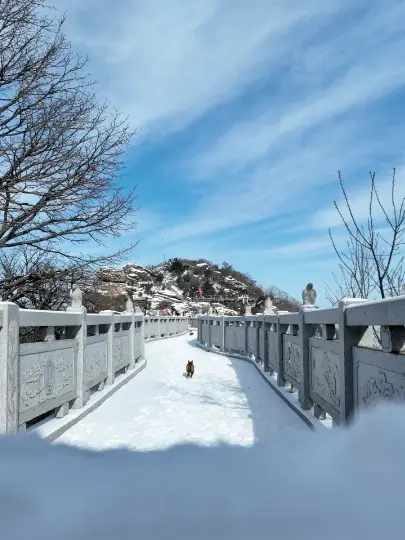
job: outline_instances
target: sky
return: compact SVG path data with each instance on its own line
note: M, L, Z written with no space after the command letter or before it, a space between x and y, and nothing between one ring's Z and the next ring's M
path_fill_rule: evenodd
M338 246L344 246L346 237L333 203L342 200L336 171L340 170L358 219L366 218L369 190L369 170L375 171L381 195L387 195L393 166L399 170L400 190L405 191L402 173L405 136L399 112L405 107L405 33L403 27L405 0L358 0L354 2L315 0L90 0L58 0L58 9L67 12L66 32L75 50L89 57L88 70L96 81L100 99L106 99L128 116L137 133L128 152L123 182L138 189L138 228L120 239L121 246L140 240L129 261L141 264L156 264L169 257L205 258L219 264L226 260L239 270L249 272L261 285L275 285L297 297L310 280L318 293L318 305L326 308L325 283L333 283L332 273L339 271L327 229L331 227Z

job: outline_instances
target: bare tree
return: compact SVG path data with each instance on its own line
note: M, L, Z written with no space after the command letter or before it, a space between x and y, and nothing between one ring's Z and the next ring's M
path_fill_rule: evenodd
M78 269L120 260L124 254L133 249L134 244L106 256L91 257L87 254L78 252L74 255L66 248L66 241L78 245L92 240L103 247L105 238L118 237L124 232L134 228L134 208L135 192L120 185L120 172L123 167L123 157L133 134L129 128L127 120L105 103L98 104L93 85L85 71L86 60L74 54L62 30L64 19L51 18L40 0L0 0L0 237L1 267L5 276L12 265L22 270L27 252L18 251L28 245L35 262L44 261L42 253L54 257L51 267L57 268L61 277L68 266L73 273ZM14 298L16 286L23 286L24 276L19 270L16 283L11 283L12 272L8 274L8 286L3 288L3 298ZM24 279L31 284L35 268L40 269L36 275L37 283L41 282L41 276L47 276L46 265L34 263ZM16 256L21 258L17 265Z
M361 224L354 214L353 210L343 183L342 176L339 171L339 181L348 215L346 218L335 200L334 205L348 234L348 239L344 249L338 249L330 229L329 233L335 252L338 256L340 275L333 274L335 283L332 287L328 286L326 296L332 305L336 305L338 301L345 297L383 298L404 294L405 276L404 262L405 228L405 198L397 198L396 193L396 172L393 168L389 205L384 204L376 186L375 173L370 173L370 196L368 206L367 224Z

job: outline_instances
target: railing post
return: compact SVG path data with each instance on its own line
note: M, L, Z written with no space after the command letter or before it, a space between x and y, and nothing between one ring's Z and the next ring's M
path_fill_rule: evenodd
M260 322L258 317L256 314L255 327L255 331L256 329L255 336L256 334L255 345L255 362L258 363L260 362L260 328L259 326Z
M77 392L77 396L73 403L72 408L77 409L83 407L86 403L85 380L85 365L87 342L87 310L82 304L82 291L77 287L75 287L70 294L72 301L71 306L66 309L69 312L79 313L81 323L79 327L67 327L67 337L75 339L77 345L76 370ZM65 414L69 404L65 404L60 413L61 417Z
M264 372L269 372L270 370L269 365L268 344L268 330L266 324L265 315L263 315L263 337L264 345L263 349L264 353L263 362L263 368Z
M210 349L211 347L211 326L210 313L208 313L207 316L208 331L207 332L207 348Z
M1 383L0 398L0 433L16 433L18 429L19 405L19 308L16 304L9 302L1 302L0 307L2 314L2 318L0 334L0 379Z
M350 305L368 302L364 299L350 299L346 298L339 302L339 360L340 364L339 368L340 384L340 417L339 422L340 426L346 425L350 423L354 410L354 390L353 385L354 381L353 362L353 353L352 348L358 344L368 327L350 327L346 326L346 308Z
M105 310L100 312L110 316L110 321L107 334L107 378L106 385L112 385L115 379L114 364L114 330L115 332L114 323L114 312L110 310Z
M301 388L299 394L299 399L302 410L310 410L312 406L312 401L310 398L310 369L309 346L309 339L314 336L315 327L312 325L305 325L305 313L319 308L315 306L307 305L303 305L300 309L300 321L299 325L300 347L301 358L300 369L300 374Z
M245 357L248 356L248 322L245 314L243 322L244 326L244 355Z
M130 360L129 369L135 369L135 342L136 338L135 331L135 320L134 305L129 295L126 302L125 312L131 315L131 324L129 333L130 349L129 351L130 355Z
M222 330L221 350L223 352L225 352L225 317L224 314L221 318Z
M280 315L287 314L287 311L278 311L277 314L277 361L278 365L277 376L277 382L278 386L285 387L284 370L283 358L284 352L284 345L283 340L284 342L283 336L287 331L289 325L280 323Z
M141 327L141 354L140 361L146 360L145 359L145 316L142 312Z

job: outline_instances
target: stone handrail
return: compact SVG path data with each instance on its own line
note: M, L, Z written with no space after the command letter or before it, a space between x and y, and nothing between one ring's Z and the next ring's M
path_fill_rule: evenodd
M134 312L132 305L125 313L106 311L96 314L88 314L78 299L66 312L44 311L20 309L16 304L0 301L0 433L13 433L24 430L28 424L53 410L59 418L68 414L70 408L77 409L84 407L92 391L104 389L104 385L113 385L116 375L135 369L136 365L144 360L144 343L151 340L172 337L185 333L188 327L188 317L156 316L145 317L142 313ZM35 328L40 340L33 343L20 343L20 329ZM64 329L56 340L55 327Z
M278 386L285 387L288 382L291 388L299 390L299 404L302 410L312 410L316 418L324 419L327 412L332 418L334 425L345 425L358 415L360 409L373 407L381 400L405 400L405 357L403 348L405 343L405 296L372 302L360 299L343 299L337 308L318 309L314 306L303 306L298 313L281 312L266 315L226 317L207 315L198 317L198 342L212 351L245 357L260 363L264 371L276 376Z

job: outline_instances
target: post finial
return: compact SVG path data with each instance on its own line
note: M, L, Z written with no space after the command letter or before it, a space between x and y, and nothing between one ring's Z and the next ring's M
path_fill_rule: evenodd
M306 306L314 306L315 308L317 294L314 288L312 283L308 283L306 287L303 289L302 294L303 305Z
M70 291L71 304L71 308L75 309L79 309L82 308L82 304L83 294L81 290L78 285L74 285L72 289Z
M128 294L126 302L125 307L126 312L134 312L134 307L133 302L129 294Z
M264 310L264 314L268 315L273 314L274 314L274 307L270 296L267 296L265 300Z

